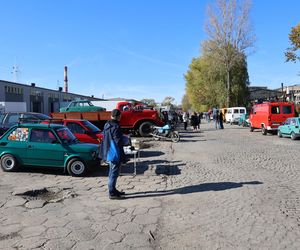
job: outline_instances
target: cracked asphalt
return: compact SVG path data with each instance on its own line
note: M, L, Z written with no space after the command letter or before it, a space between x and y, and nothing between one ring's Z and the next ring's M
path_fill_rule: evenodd
M58 170L27 169L12 173L0 172L0 249L190 249L300 249L300 190L299 142L288 139L281 139L273 135L262 136L259 131L251 133L248 128L226 125L224 130L215 130L213 124L201 124L201 132L181 131L182 140L178 143L172 143L168 141L145 141L149 147L142 150L136 176L133 176L133 161L123 167L118 182L118 188L126 192L126 200L109 200L107 193L107 167L102 167L89 172L87 177L79 178L70 177Z

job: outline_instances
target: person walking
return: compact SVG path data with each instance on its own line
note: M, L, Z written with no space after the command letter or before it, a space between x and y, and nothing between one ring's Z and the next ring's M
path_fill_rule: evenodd
M188 118L188 114L185 112L184 111L182 118L183 118L184 130L187 130Z
M197 127L197 123L198 119L197 114L196 112L192 112L194 113L192 114L190 120L191 118L191 126L192 126L194 131L196 131Z
M224 117L222 111L220 111L219 118L219 125L220 129L224 129L223 123Z
M103 130L103 134L104 138L101 144L101 150L102 160L106 160L109 165L108 187L109 197L111 199L120 199L124 198L125 192L118 191L116 188L116 185L120 170L121 164L126 161L126 157L123 148L123 134L120 127L119 122L121 118L121 113L118 109L114 109L111 113L111 120L107 121L105 125Z

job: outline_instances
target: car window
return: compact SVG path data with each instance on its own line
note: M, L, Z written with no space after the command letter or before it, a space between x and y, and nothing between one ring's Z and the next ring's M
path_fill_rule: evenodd
M38 114L38 113L36 114L23 114L23 118L30 120L43 120L52 119L48 116L43 114Z
M240 113L243 114L245 113L245 110L244 109L240 109Z
M19 120L20 116L19 114L9 114L7 119L6 117L6 123L9 127L10 126L17 124Z
M234 114L238 114L239 113L239 109L234 109Z
M28 141L28 130L29 132L28 128L16 128L9 134L8 139L10 141L19 141L23 142Z
M62 128L60 128L56 130L57 134L61 140L65 143L71 143L76 141L76 138L68 128L64 127Z
M83 121L83 124L88 128L94 133L96 133L101 132L99 128L92 124L91 122L87 121Z
M290 125L295 126L296 124L296 123L295 119L291 119Z
M69 128L72 133L83 134L85 133L85 129L80 125L77 123L73 122L69 122L68 124L67 122L67 127Z
M0 122L1 124L5 115L4 114L0 114Z
M292 112L292 106L282 106L283 115L284 114L291 114Z
M271 109L271 113L274 114L280 114L280 107L278 106L272 106Z
M52 131L45 129L32 129L30 135L30 141L33 142L50 143L51 143L56 139Z
M233 113L232 112L232 109L230 109L226 112L229 114Z

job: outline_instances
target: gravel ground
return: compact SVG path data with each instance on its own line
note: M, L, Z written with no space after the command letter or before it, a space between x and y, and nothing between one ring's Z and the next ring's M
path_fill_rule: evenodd
M300 141L293 141L289 139L281 139L273 135L262 136L259 130L251 133L248 128L226 125L224 130L215 130L212 124L201 124L201 132L181 131L182 140L178 143L163 141L158 142L146 140L146 145L151 146L142 150L137 175L133 177L133 162L122 169L122 175L118 181L119 188L125 190L127 194L125 200L112 201L107 198L107 168L96 169L85 178L73 178L58 171L46 170L24 170L14 173L5 173L0 170L0 249L226 249L300 249L300 189L299 185L300 175L298 159L299 145Z

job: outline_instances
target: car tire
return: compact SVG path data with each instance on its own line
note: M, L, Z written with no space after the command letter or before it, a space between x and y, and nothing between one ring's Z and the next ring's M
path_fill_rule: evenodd
M296 140L296 136L294 132L291 132L291 138L292 140Z
M77 158L74 158L70 160L67 165L67 170L70 175L75 177L79 177L84 176L84 175L86 171L86 167L84 163L84 162Z
M254 127L251 126L251 123L250 126L250 132L253 132L254 131Z
M267 131L265 127L263 126L262 125L261 131L262 135L267 135Z
M282 138L282 134L280 130L278 130L277 134L279 138Z
M9 154L5 154L1 157L0 164L2 169L6 172L10 172L15 171L18 167L18 163L16 159L13 155Z
M153 123L151 122L143 122L139 127L139 132L140 136L145 137L146 137L150 136L151 130L152 125L153 127Z

